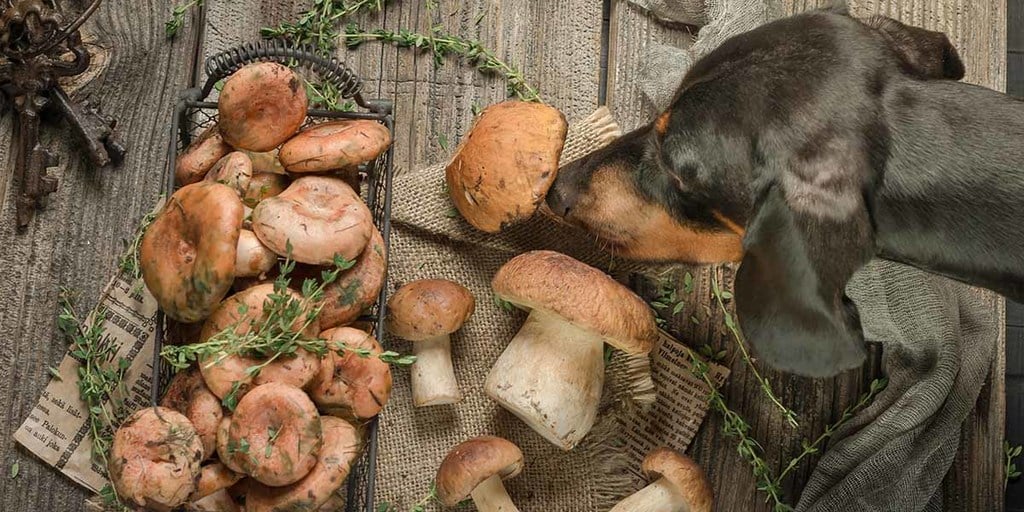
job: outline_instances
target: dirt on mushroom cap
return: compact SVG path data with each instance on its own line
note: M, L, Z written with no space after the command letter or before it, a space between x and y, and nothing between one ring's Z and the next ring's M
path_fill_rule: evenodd
M175 411L160 407L152 407L137 411L128 418L115 433L110 453L108 470L111 482L120 497L128 503L150 510L170 510L184 504L195 488L195 482L200 470L200 463L203 457L203 446L195 430L186 417Z
M321 422L323 437L323 446L320 451L317 463L307 476L295 484L283 487L271 487L260 485L254 485L247 494L246 511L253 512L289 510L315 511L330 499L331 495L344 483L353 462L358 457L360 450L360 436L356 428L345 420L328 416L321 416Z
M333 350L326 355L321 363L320 370L310 389L310 395L314 402L328 413L349 419L364 420L378 415L389 399L392 388L392 376L389 365L375 356L384 351L377 340L366 332L349 327L339 327L322 332L320 336L325 339ZM363 357L351 351L339 355L335 350L338 342L352 349L364 349L370 351L370 357Z
M219 127L224 140L233 147L255 152L265 152L274 149L296 133L306 118L308 107L307 96L300 77L287 67L275 62L261 62L244 66L225 81L218 100Z
M425 279L407 283L397 290L388 301L389 314L386 319L389 332L409 341L417 341L454 332L459 329L472 314L475 308L475 300L469 290L455 282L437 279Z
M202 443L204 451L204 460L215 454L217 429L223 417L223 409L220 401L207 387L198 369L194 366L177 373L171 381L159 405L176 411L186 416L194 427Z
M377 158L391 143L391 134L384 125L372 120L343 120L319 124L305 129L289 140L280 149L279 160L289 172L320 172L353 169L360 164Z
M514 257L499 270L492 281L492 288L499 298L527 310L542 309L556 314L572 324L601 336L609 344L628 353L639 354L650 352L658 338L657 326L652 312L645 302L633 292L601 271L563 254L545 250L528 252Z
M323 443L320 416L315 406L303 390L280 383L269 383L255 387L240 400L232 418L228 433L228 449L235 463L246 473L265 485L282 486L294 483L305 477L315 465Z
M523 454L517 445L503 438L492 436L482 436L465 441L454 447L446 456L439 467L435 480L438 499L447 507L453 507L467 498L480 483L494 475L500 476L503 480L515 477L521 472L523 465Z
M204 320L226 295L233 283L237 245L243 218L243 205L234 190L225 185L209 182L199 182L182 188L175 192L142 237L140 252L141 271L146 285L166 314L176 320L188 323Z

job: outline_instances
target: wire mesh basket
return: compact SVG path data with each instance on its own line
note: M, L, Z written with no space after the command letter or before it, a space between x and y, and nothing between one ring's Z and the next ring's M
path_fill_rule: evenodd
M207 100L217 83L247 64L260 61L273 61L308 70L318 75L321 81L331 83L344 99L353 100L359 111L347 112L317 109L309 109L305 126L327 121L346 119L365 119L377 121L393 133L392 103L386 100L365 100L360 93L363 84L356 74L335 59L319 55L307 48L295 48L274 42L260 42L231 49L208 58L205 65L208 78L203 87L186 90L177 105L172 124L164 191L167 198L174 192L174 167L177 155L190 143L193 137L217 121L217 102ZM373 219L384 241L385 254L389 254L393 167L393 145L383 155L359 168L359 192L373 214ZM374 512L374 489L378 443L377 437L378 421L374 418L362 426L365 442L363 454L353 465L343 492L346 512ZM166 334L166 327L163 313L158 311L153 366L152 402L157 404L174 371L160 356ZM372 323L376 339L382 339L388 286L382 286L376 306L359 320ZM387 268L385 264L385 282L387 278Z

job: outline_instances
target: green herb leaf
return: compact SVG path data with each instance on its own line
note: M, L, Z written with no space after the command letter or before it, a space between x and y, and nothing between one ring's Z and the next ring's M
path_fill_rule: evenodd
M10 469L10 478L13 479L17 478L19 474L20 470L20 462L16 460L11 466Z

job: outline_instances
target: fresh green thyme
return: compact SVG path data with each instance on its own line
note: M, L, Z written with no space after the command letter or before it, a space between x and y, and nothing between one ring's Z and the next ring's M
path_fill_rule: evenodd
M10 478L15 480L18 476L20 471L20 461L17 460L11 465L10 470Z
M295 23L283 23L275 27L265 27L260 30L263 38L283 39L297 45L309 45L327 54L331 54L338 46L341 35L338 29L341 22L348 17L364 11L371 12L380 12L388 0L314 0L309 10L301 14Z
M775 406L781 410L783 416L790 425L795 428L799 426L795 412L782 403L775 393L767 379L763 377L753 362L743 337L739 331L733 316L726 307L724 301L733 298L732 292L721 289L716 279L712 276L711 281L713 294L724 318L724 323L733 336L740 351L741 356L760 385L764 393Z
M1015 480L1020 477L1022 473L1018 469L1014 461L1018 457L1020 456L1024 447L1020 446L1011 446L1008 441L1003 440L1003 448L1005 459L1005 473L1004 488L1011 480Z
M130 241L125 240L125 251L121 256L119 262L118 267L121 272L125 274L133 281L138 281L142 276L139 252L142 239L146 231L156 218L158 214L158 210L154 210L144 215ZM161 195L158 202L163 200L163 196Z
M130 364L124 357L116 357L117 346L107 341L103 324L107 314L101 309L95 310L87 322L81 320L74 311L73 293L65 289L61 294L58 327L70 341L69 353L79 362L78 375L79 397L86 407L89 434L92 441L92 459L105 472L108 465L108 456L113 437L113 431L123 418L118 417L116 411L123 409L123 400L113 396L114 391L124 392L124 376ZM108 494L112 495L113 503L121 504L112 487Z
M184 22L185 15L193 8L197 8L202 6L204 0L189 0L177 6L173 9L171 18L165 24L165 30L167 38L172 38L176 36Z

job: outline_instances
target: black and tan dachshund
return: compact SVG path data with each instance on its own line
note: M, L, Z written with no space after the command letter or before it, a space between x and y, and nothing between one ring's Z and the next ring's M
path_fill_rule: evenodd
M864 361L863 337L856 307L844 294L850 276L876 255L990 289L1015 299L1024 299L1024 104L1003 94L960 82L965 67L945 35L912 27L881 16L859 21L838 8L785 18L730 39L691 67L668 109L652 122L562 170L546 199L551 212L590 231L623 256L636 259L704 263L742 261L734 285L739 322L762 360L777 368L809 376L829 376L860 365Z

